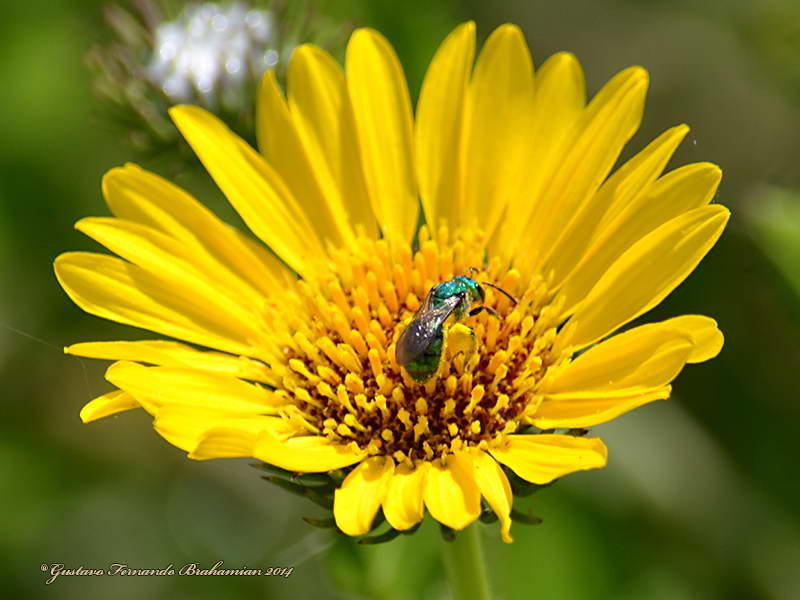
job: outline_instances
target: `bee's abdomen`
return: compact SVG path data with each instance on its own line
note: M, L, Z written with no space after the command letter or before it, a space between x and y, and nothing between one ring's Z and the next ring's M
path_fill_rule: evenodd
M443 328L439 327L434 338L422 353L414 360L405 365L405 369L415 381L422 382L430 378L437 370L443 349L443 340L444 342Z

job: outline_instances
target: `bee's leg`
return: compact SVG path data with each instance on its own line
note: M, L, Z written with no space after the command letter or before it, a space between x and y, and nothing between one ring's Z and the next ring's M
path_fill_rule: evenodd
M469 312L469 316L473 316L485 311L497 318L502 318L497 311L491 307L482 305L477 307Z

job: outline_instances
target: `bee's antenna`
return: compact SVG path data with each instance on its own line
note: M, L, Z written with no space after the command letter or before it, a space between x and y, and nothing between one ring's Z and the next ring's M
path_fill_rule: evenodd
M470 275L474 276L475 275L479 272L479 269L473 266L469 266L471 267L468 267L468 272L469 270Z
M486 285L495 289L505 295L515 306L519 302L516 298L506 291L498 286L492 283L488 282L481 282L482 285Z

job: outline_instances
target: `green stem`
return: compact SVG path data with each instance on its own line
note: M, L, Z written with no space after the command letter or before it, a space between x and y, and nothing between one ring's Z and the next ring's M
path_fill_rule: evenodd
M480 541L478 524L477 523L455 533L455 540L450 542L443 541L443 557L447 573L453 600L487 600L491 598L488 579Z

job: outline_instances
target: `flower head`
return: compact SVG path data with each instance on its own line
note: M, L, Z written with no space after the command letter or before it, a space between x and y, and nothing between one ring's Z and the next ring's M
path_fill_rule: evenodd
M240 0L232 2L155 2L151 0L140 0L134 12L112 4L105 9L106 22L117 38L111 44L93 47L87 59L94 72L94 87L104 102L108 118L125 128L130 140L138 150L154 155L173 154L190 161L194 160L168 119L167 108L175 103L189 103L201 106L222 117L235 131L249 140L255 139L253 112L255 90L264 72L273 69L283 78L292 49L301 42L313 42L332 49L342 47L348 28L305 7L305 3L280 1Z
M265 10L251 9L240 3L234 3L228 6L207 3L187 5L176 20L162 22L156 27L153 52L146 70L147 76L161 87L164 94L173 102L191 102L196 96L212 106L220 101L215 95L222 92L229 96L227 104L239 102L249 78L259 78L264 71L278 65L278 55L272 13Z
M288 98L284 98L272 73L265 75L258 100L258 152L200 107L178 106L170 116L259 242L223 223L180 188L133 165L111 170L103 180L104 193L114 218L84 218L76 227L122 257L70 252L56 259L56 276L71 298L87 312L179 340L81 343L67 348L70 354L114 360L106 377L118 389L89 402L80 413L85 422L139 406L153 415L156 431L194 458L252 457L294 473L334 473L333 510L337 526L351 536L370 532L379 509L397 532L414 528L428 512L442 524L460 530L491 509L500 520L503 539L509 542L514 484L544 484L572 472L606 465L606 445L584 431L645 403L670 396L670 383L687 363L706 361L720 351L723 336L709 317L687 315L614 333L664 299L696 266L717 240L729 218L727 208L710 204L721 177L717 166L699 162L662 173L688 127L673 126L611 174L621 150L640 124L648 74L638 66L620 72L587 104L581 68L572 54L556 54L535 71L520 29L506 24L490 35L474 66L475 30L470 22L450 33L431 62L413 118L403 72L389 43L375 31L361 28L350 38L344 73L329 55L313 45L296 48L288 69ZM411 323L428 317L439 310L413 346L399 339ZM431 361L421 373L408 368L423 353ZM418 231L420 199L426 224Z

